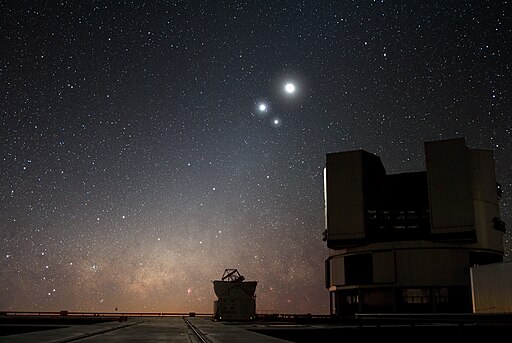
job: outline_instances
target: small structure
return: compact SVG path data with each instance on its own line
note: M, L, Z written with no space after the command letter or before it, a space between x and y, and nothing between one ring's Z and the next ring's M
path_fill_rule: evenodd
M214 285L214 290L218 300L214 301L214 319L225 321L244 321L254 319L256 315L255 291L257 285L257 281L245 281L245 278L239 273L237 269L225 269L224 273L221 280L212 281Z
M474 266L470 268L471 285L472 289L473 313L512 313L512 261L505 262Z

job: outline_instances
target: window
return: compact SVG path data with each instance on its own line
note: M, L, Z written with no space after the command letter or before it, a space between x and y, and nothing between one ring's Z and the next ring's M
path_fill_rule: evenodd
M347 295L346 298L347 303L350 304L358 304L359 302L359 296L357 295Z
M439 289L434 289L433 292L434 302L439 304L444 303L448 303L448 288L437 288Z
M428 289L413 288L409 289L406 289L402 290L403 303L407 304L425 304L430 303L430 290Z

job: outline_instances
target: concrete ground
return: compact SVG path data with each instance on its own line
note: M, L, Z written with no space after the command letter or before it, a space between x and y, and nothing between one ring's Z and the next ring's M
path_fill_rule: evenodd
M159 317L155 318L130 318L124 322L115 321L104 323L85 325L73 325L59 328L49 327L52 329L10 335L0 336L0 343L8 342L13 343L28 343L32 342L43 343L85 342L102 342L106 343L113 342L194 342L201 342L187 325L182 317ZM243 342L260 343L284 343L288 341L249 331L234 325L228 325L205 318L195 317L187 317L207 342L214 343L228 342L233 343Z

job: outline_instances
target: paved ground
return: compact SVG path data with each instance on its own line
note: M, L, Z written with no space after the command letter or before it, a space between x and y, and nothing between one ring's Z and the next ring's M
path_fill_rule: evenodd
M249 322L237 323L215 322L208 317L128 317L125 322L113 317L77 318L56 316L44 318L15 317L0 317L0 343L8 342L13 343L26 342L30 343L99 342L109 343L114 342L143 342L240 343L244 342L257 343L297 343L342 342L376 343L390 341L397 343L432 343L448 337L456 337L458 341L468 343L481 343L497 337L510 337L512 321L488 321L476 323L434 323L430 324L418 323L397 323L356 325L325 323L307 323ZM186 323L185 319L191 323L204 339L200 341Z
M82 342L84 343L99 342L107 343L112 342L183 342L192 343L200 342L186 324L182 317L162 317L160 318L130 318L125 322L114 322L86 325L74 325L62 328L4 336L0 336L0 342L21 343L28 343L32 342L45 343ZM198 330L209 343L221 343L225 342L236 343L240 342L263 343L284 343L289 341L279 339L246 330L237 326L215 322L205 318L193 317L187 318Z

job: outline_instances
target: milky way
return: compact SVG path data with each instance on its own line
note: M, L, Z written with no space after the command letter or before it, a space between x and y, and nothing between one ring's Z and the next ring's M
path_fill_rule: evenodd
M363 149L380 156L388 173L424 170L423 142L465 136L468 147L494 150L497 178L505 191L500 203L502 219L510 226L512 181L511 12L506 2L344 1L280 1L256 2L234 1L58 1L5 1L0 4L1 45L0 54L1 101L0 266L0 310L141 311L213 311L214 292L211 281L220 278L225 268L237 268L247 280L257 280L257 310L285 313L328 313L330 300L324 285L324 261L329 254L321 236L324 228L323 170L327 152ZM507 259L510 253L510 234L504 237ZM283 89L289 81L296 87L289 95Z

